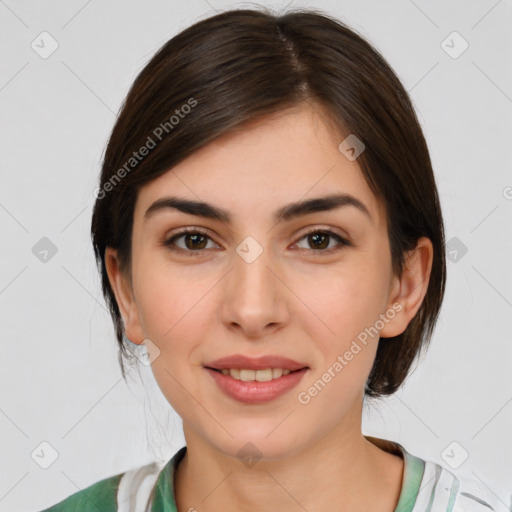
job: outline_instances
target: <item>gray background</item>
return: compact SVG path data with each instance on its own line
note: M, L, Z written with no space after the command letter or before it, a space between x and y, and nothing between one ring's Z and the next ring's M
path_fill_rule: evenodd
M38 511L100 479L157 459L165 462L183 442L180 419L170 412L147 367L141 368L141 379L132 371L128 385L121 378L113 329L103 301L89 237L90 217L103 150L123 98L137 73L164 42L192 23L227 8L252 5L214 0L131 2L90 0L33 2L0 0L0 145L1 164L0 215L1 253L0 278L0 511ZM430 1L292 1L289 7L314 6L334 15L374 43L395 70L412 96L430 148L445 217L449 255L446 297L429 353L396 396L365 408L364 433L398 441L412 453L451 468L467 452L469 457L454 472L477 479L499 497L502 512L509 509L512 490L512 384L511 380L512 342L510 323L512 311L512 180L511 163L512 77L512 4L511 0L460 2ZM41 52L51 49L51 38L39 35L46 30L59 45L53 54L42 59ZM41 260L48 244L47 237L58 251ZM52 448L40 443L48 442L59 455L47 469L40 467L51 462ZM285 1L265 4L284 8Z

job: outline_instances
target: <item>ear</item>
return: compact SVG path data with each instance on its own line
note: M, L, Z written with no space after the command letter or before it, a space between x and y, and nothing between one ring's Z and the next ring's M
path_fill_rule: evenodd
M414 250L408 252L406 258L402 274L400 277L394 276L388 305L387 311L393 309L396 313L392 320L385 324L384 328L380 331L380 338L386 338L396 336L404 332L410 322L420 307L427 292L433 260L433 246L431 240L425 237L421 237L418 241Z
M128 279L121 270L117 250L107 246L105 253L105 264L110 284L114 292L116 299L124 324L126 337L134 343L139 344L143 342L145 338L140 322L137 306L134 297L132 286Z

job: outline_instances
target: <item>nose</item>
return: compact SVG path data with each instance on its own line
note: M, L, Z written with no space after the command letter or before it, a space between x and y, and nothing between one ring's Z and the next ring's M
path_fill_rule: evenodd
M269 250L265 250L254 259L245 257L243 251L234 253L233 262L233 267L226 277L221 304L221 319L229 329L240 329L246 337L259 338L269 334L283 327L289 318L289 311L287 301L287 293L291 294L283 282L285 277L280 275L279 267L271 257Z

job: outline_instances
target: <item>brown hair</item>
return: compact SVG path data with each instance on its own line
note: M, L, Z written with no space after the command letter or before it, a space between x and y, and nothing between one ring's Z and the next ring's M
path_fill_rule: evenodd
M421 307L402 334L379 342L376 358L365 387L365 396L377 397L394 393L407 377L414 359L430 341L443 299L446 275L443 219L427 145L409 96L391 68L372 45L341 22L315 9L298 9L277 16L264 7L258 10L240 9L226 11L195 23L165 43L138 75L124 101L105 151L97 197L93 210L91 231L95 254L102 280L102 290L113 320L120 349L119 359L124 377L123 356L130 357L124 339L124 326L106 270L104 256L107 245L117 249L123 271L130 281L133 214L138 189L161 175L210 141L250 120L312 99L327 108L337 125L356 135L366 147L357 160L373 193L385 205L393 269L397 277L401 275L406 251L413 249L421 236L429 237L433 245L434 256L428 288Z

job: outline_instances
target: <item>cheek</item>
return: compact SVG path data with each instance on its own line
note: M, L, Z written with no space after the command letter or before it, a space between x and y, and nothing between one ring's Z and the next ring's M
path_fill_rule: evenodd
M206 302L205 297L215 283L214 276L207 273L198 275L176 267L161 259L148 257L140 260L137 285L137 305L140 320L146 335L165 348L172 344L174 339L180 336L179 332L185 330L190 334L190 328L201 328L201 319L205 317L203 309Z
M138 272L137 304L141 325L145 335L155 344L159 351L158 356L152 364L153 373L164 394L169 398L167 391L177 398L181 396L179 383L193 382L190 365L199 362L198 356L201 345L209 338L208 333L210 327L211 309L210 291L215 282L214 276L201 276L193 278L185 272L178 271L167 263L156 264L154 262L145 265L141 263L140 267L152 270Z
M335 348L340 350L363 330L375 324L386 303L386 283L383 277L385 273L375 268L375 262L362 261L342 265L337 269L332 268L312 275L302 275L297 278L294 288L296 295L303 299L302 303L308 306L303 313L295 317L303 324L303 328L308 331L313 339L321 340L324 345L324 351L331 351Z

